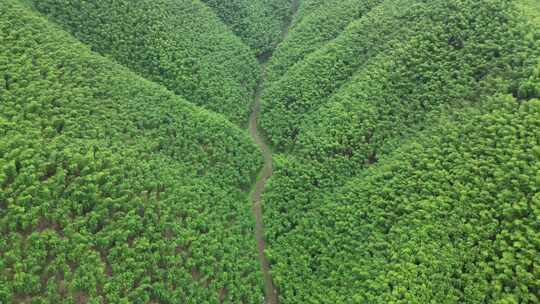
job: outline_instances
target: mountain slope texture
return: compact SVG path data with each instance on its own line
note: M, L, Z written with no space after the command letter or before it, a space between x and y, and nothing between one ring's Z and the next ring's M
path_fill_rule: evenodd
M220 0L201 0L215 10L216 14L240 37L255 51L258 56L272 51L281 38L282 30L285 23L290 16L292 0L230 0L226 1Z
M0 65L3 76L0 93L1 132L0 153L1 182L0 207L1 251L0 302L5 303L65 303L192 302L217 302L219 298L232 302L259 302L262 296L258 287L261 283L251 231L252 223L248 203L241 189L247 187L260 162L260 157L245 133L218 115L199 109L160 86L143 79L107 59L93 53L85 46L13 1L3 1L0 5L2 13L0 24Z
M540 0L160 0L156 1L0 0L0 303L145 303L241 304L486 303L501 304L540 303Z
M258 79L258 69L256 61L251 52L203 3L197 0L119 1L47 0L31 0L37 10L48 16L96 51L111 58L135 71L144 77L159 83L190 101L211 110L223 114L235 122L242 123L247 121L253 92Z

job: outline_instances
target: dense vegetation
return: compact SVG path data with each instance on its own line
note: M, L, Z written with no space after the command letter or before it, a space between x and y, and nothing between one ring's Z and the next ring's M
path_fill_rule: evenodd
M518 7L525 16L527 18L531 21L533 25L539 27L540 25L540 2L536 0L518 0L520 1L516 1L516 3Z
M0 189L0 303L179 303L217 303L219 299L231 303L261 303L262 284L252 232L253 225L246 193L242 189L248 188L261 162L258 152L245 133L220 116L195 107L163 88L139 77L109 60L92 53L89 49L13 0L0 1Z
M513 98L498 96L485 101L483 109L457 114L419 135L421 139L411 141L380 160L381 165L374 167L336 191L313 201L310 208L294 213L299 220L274 242L272 253L274 278L281 289L282 303L456 303L539 303L537 292L540 287L539 259L540 179L540 99L519 103Z
M219 17L240 37L255 51L257 55L262 55L273 50L280 40L284 24L290 16L291 12L291 0L229 0L225 1L221 0L201 0L215 10Z
M85 1L81 0L1 0L0 15L0 303L274 303L262 294L277 286L280 303L540 303L540 3L536 0L231 0ZM262 197L266 243L261 239L259 209L250 207L248 191L258 196L272 170L267 165L254 188L253 182L262 164L261 152L238 125L245 123L254 98L255 102L250 131L269 160L273 156L257 138L258 104L262 95L261 129L274 149L273 170ZM270 261L271 279L268 274L264 256Z
M283 77L269 87L264 97L262 125L273 144L286 149L295 143L303 122L309 122L310 115L317 116L314 112L319 108L330 101L330 97L355 76L367 77L365 71L375 65L381 66L380 70L390 70L392 65L399 69L394 74L397 81L403 76L407 76L412 86L421 85L431 80L430 70L436 69L435 73L446 73L438 78L438 85L446 89L444 81L448 80L456 86L468 85L481 79L490 68L501 68L492 62L491 57L506 55L505 60L511 60L512 44L496 35L513 35L510 31L503 32L499 27L505 12L500 13L500 19L494 18L490 20L480 18L491 13L489 6L481 2L474 5L432 2L402 0L400 1L386 1L352 24L341 35L293 66ZM407 64L422 74L416 75L399 62L398 57L406 56ZM495 32L489 31L477 31L475 27L481 24L485 27L493 27ZM441 56L437 58L425 55L438 52ZM472 16L477 12L487 11L484 16ZM450 94L464 94L459 86L457 93L450 90ZM493 45L494 39L500 39L502 45ZM454 69L466 69L455 73ZM437 88L431 88L432 92L437 92ZM513 41L519 38L507 37ZM482 47L477 51L472 49L477 47ZM409 88L397 88L405 91ZM431 61L424 63L425 58ZM431 96L423 96L429 100ZM386 91L381 86L380 91ZM426 102L440 102L430 100Z
M251 51L220 22L211 9L198 0L144 0L140 1L118 0L114 1L52 0L30 0L37 9L50 17L72 33L79 39L91 46L93 50L110 57L132 69L148 79L158 82L190 101L213 111L224 114L235 123L242 123L247 120L253 92L259 76L257 63Z
M278 79L295 63L301 60L307 55L315 51L342 32L347 25L352 21L360 17L382 1L378 0L327 0L323 1L317 0L306 0L301 2L296 15L295 22L285 40L281 42L270 62L269 67L268 79L272 82Z
M530 99L539 97L540 38L516 11L511 1L414 1L387 0L353 23L335 39L291 67L283 77L270 85L266 95L262 123L276 148L286 152L275 158L275 172L264 196L266 228L274 277L283 303L512 303L535 302L539 278L532 265L539 249L536 245L515 249L513 242L532 242L533 237L525 239L516 231L536 231L533 207L538 186L536 176L540 138L537 130L539 103ZM517 203L528 212L505 218L499 213ZM503 155L526 161L513 171ZM493 195L498 190L513 193L512 197ZM504 95L513 94L517 100Z

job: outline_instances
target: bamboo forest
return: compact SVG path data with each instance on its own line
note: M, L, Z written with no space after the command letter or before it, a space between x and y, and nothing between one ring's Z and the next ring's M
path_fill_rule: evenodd
M159 304L371 304L501 304L540 303L540 0L0 0L0 304L22 303L29 304Z

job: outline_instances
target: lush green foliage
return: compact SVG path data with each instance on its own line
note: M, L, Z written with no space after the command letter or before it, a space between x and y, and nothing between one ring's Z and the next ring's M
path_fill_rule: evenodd
M280 154L274 156L274 172L263 195L266 252L282 303L540 303L540 34L536 0L253 0L160 0L156 1L6 0L0 1L0 272L0 303L263 303L263 284L253 231L254 223L246 193L262 163L258 149L234 123L245 122L259 75L255 52L264 60L271 54L263 97L262 128ZM197 104L226 115L229 119L201 108ZM62 25L56 27L36 11ZM61 28L90 46L85 46Z
M519 245L537 238L535 234L525 237L518 231L537 231L533 208L537 208L539 146L538 119L540 102L527 100L539 97L540 35L519 19L510 1L401 1L385 2L351 25L339 37L294 66L269 89L263 121L273 142L289 153L276 157L275 172L264 196L265 223L274 278L280 290L282 303L512 303L535 302L540 278L532 268L540 247ZM500 212L517 203L525 212L510 218L501 217ZM514 193L515 203L505 196L493 195L499 190ZM501 95L512 93L518 100Z
M281 77L289 68L297 62L302 60L305 56L315 51L342 32L349 23L363 15L383 0L328 0L322 1L309 0L302 1L297 14L294 25L290 30L285 40L279 45L270 62L268 77L269 81L275 81Z
M258 79L258 66L252 52L236 37L225 26L206 5L197 0L148 0L136 1L122 0L114 1L102 0L94 1L72 0L32 0L36 8L56 21L82 41L90 45L94 50L111 57L149 79L161 83L174 92L194 103L223 114L236 123L241 123L247 120L254 89Z
M0 172L0 303L179 303L218 303L220 298L228 303L261 303L262 283L252 232L253 223L245 191L262 162L257 150L245 133L219 115L199 109L160 86L143 79L107 59L100 57L65 33L12 0L0 1Z
M536 0L518 0L516 1L518 6L524 14L535 26L540 27L540 1Z
M274 278L281 289L283 303L539 303L538 294L534 291L540 289L539 254L540 225L540 99L521 103L510 97L496 97L485 102L482 110L461 113L418 135L420 139L411 141L381 160L381 165L368 170L362 175L349 181L343 188L313 201L312 208L296 214L300 218L287 235L281 235L273 242L272 251Z
M386 70L396 68L420 85L427 81L429 71L436 69L442 60L441 68L446 75L441 75L438 86L445 86L448 79L459 90L450 94L464 95L459 85L471 87L471 83L483 78L491 67L498 67L491 58L504 56L505 61L512 60L511 31L498 27L505 19L504 11L492 11L500 16L490 17L492 6L482 2L463 4L459 3L434 1L427 3L421 1L387 0L364 16L350 25L340 36L292 67L281 79L271 85L264 97L262 125L273 143L282 148L290 148L296 141L304 122L309 121L317 109L330 101L330 97L357 75L365 74L366 68L377 62ZM394 56L408 56L409 65L425 75L416 76L411 72L407 72ZM440 58L422 57L433 52L440 53ZM477 26L494 29L492 31L476 30ZM454 73L453 68L467 70ZM509 40L505 40L497 35L506 35ZM424 65L420 64L426 59L432 60ZM400 76L399 71L393 76L399 80ZM422 51L414 51L415 47L422 47ZM494 45L495 38L502 43ZM410 56L408 50L417 53Z
M284 24L290 16L291 10L291 0L229 0L225 1L221 0L201 0L215 10L219 17L240 37L259 55L272 51L281 39Z

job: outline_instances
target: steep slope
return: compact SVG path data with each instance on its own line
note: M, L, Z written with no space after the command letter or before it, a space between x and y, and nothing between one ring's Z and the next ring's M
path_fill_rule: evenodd
M112 58L147 78L160 83L179 95L196 104L225 115L232 121L239 124L247 122L252 97L258 78L258 66L252 51L235 36L227 28L206 5L197 0L120 1L44 0L32 1L36 9L49 16L82 41L91 46L93 50Z
M521 102L538 96L537 81L540 40L529 24L525 24L510 1L386 1L352 24L340 36L292 67L269 91L265 98L262 121L273 143L288 153L274 158L274 174L263 196L265 224L274 279L280 291L281 303L384 303L393 302L428 303L459 303L468 301L461 286L479 287L479 291L470 298L471 303L482 297L528 299L535 293L505 290L501 293L486 291L482 282L468 281L463 275L452 279L452 287L443 280L448 277L444 263L422 265L422 280L412 281L413 276L398 263L397 269L385 268L380 272L369 254L410 258L416 256L394 239L391 248L375 236L368 239L358 237L366 231L354 229L361 224L368 229L380 222L394 223L397 216L380 212L374 217L360 218L353 208L367 208L373 204L364 191L350 199L351 208L338 212L343 201L336 201L335 197L345 196L352 186L363 184L373 171L365 172L366 168L384 166L400 155L396 150L404 143L417 141L427 146L431 143L420 139L431 135L444 137L444 130L458 122L444 117L463 108L479 108L465 114L464 123L475 124L488 113L481 108L494 109L500 106L504 111L495 115L504 117L516 111L520 104L500 95L511 93ZM404 191L416 178L410 173L395 178L395 188L385 189L384 179L372 188L404 195L400 198L389 198L388 204L407 199L410 192ZM496 139L505 122L493 128L471 135L471 141L487 137ZM524 128L530 123L533 130L535 121L524 124L518 114L508 122ZM405 164L394 172L384 173L385 180L411 168ZM510 154L513 140L510 136L500 149ZM449 138L455 146L466 135L460 128L457 139ZM425 237L421 240L432 247L437 245L438 240ZM431 248L429 259L446 254ZM458 250L452 250L450 260L459 262ZM525 174L532 178L535 167L532 163ZM519 152L523 156L528 155L530 147L523 146ZM470 149L487 149L481 141ZM361 246L374 248L365 257ZM526 117L533 119L538 113L534 108ZM534 195L534 188L523 190L524 195ZM448 154L440 153L432 158L444 159ZM490 274L487 270L476 274L481 278ZM538 134L531 130L531 145ZM466 185L482 192L477 184ZM490 168L496 168L499 163L489 163ZM415 160L414 150L407 158ZM518 140L522 133L511 133ZM422 244L412 242L411 249ZM504 204L503 199L496 199L497 204ZM423 225L420 217L413 220ZM347 184L350 188L335 189ZM465 222L470 219L464 215L461 219ZM466 265L475 265L479 259Z
M218 0L201 0L215 10L218 16L240 37L256 52L259 56L272 51L280 40L284 25L290 17L292 0L230 0L226 1Z
M156 1L4 0L0 2L0 258L0 303L519 303L539 303L540 282L540 36L536 0L253 0L160 0ZM250 109L249 134L237 126L245 123ZM224 24L254 49L249 50Z
M474 11L485 12L484 17L491 13L491 6L482 2L472 5L435 2L432 3L388 0L351 25L337 38L292 67L282 78L271 86L263 97L263 110L261 124L274 144L282 148L290 148L295 144L303 123L310 120L310 115L317 116L315 112L330 101L330 97L351 80L352 76L365 74L366 67L379 60L381 66L404 68L393 58L419 47L426 53L416 58L409 58L409 65L422 73L422 62L430 52L440 52L441 58L433 57L431 61L436 64L441 61L447 63L440 68L448 71L446 75L441 75L440 82L449 81L472 88L474 83L482 79L493 64L491 58L500 57L511 52L512 46L506 49L491 44L496 39L507 45L508 43L496 35L511 35L510 31L501 34L498 26L505 18L504 13L499 13L500 18L489 20L472 16ZM494 32L478 30L474 27L485 22L484 28L492 28ZM480 51L473 50L477 45L475 39L484 39ZM421 85L429 75L411 80ZM453 73L453 68L466 70ZM437 43L431 49L427 43ZM417 77L411 71L407 77ZM387 64L384 57L391 61ZM426 66L426 69L438 68ZM467 58L463 54L471 54ZM458 89L458 94L464 94Z
M252 236L253 222L245 189L249 187L252 177L261 164L261 157L245 132L218 115L199 109L160 86L143 79L117 64L94 53L66 33L12 0L0 1L0 176L0 303L105 303L219 303L260 303L263 295L255 242Z
M364 16L350 25L340 36L295 65L281 78L268 89L263 97L263 107L261 124L266 131L273 144L283 148L288 147L294 143L297 135L297 127L304 118L319 107L326 99L342 85L364 64L371 58L376 56L379 52L393 49L395 44L408 40L412 37L422 35L421 29L432 27L435 21L431 17L438 13L432 4L416 2L387 0Z
M282 303L303 303L311 301L318 303L534 303L538 301L538 269L540 200L540 99L519 103L511 97L498 96L485 101L481 110L468 110L440 123L382 159L379 165L368 170L362 175L349 181L344 187L315 201L311 210L306 210L297 225L272 248L274 278L281 289Z
M368 1L362 0L333 0L327 1L309 0L301 1L296 15L295 22L286 39L279 44L268 66L268 78L269 82L273 82L279 79L291 66L300 61L306 56L320 48L329 41L335 38L338 34L342 32L349 23L365 14L376 5L382 2L382 0L372 0Z

